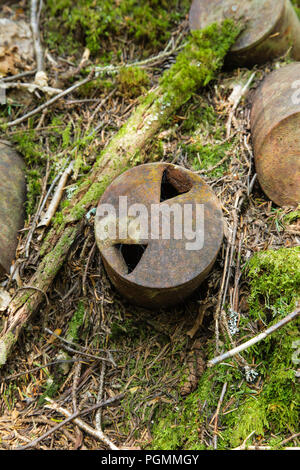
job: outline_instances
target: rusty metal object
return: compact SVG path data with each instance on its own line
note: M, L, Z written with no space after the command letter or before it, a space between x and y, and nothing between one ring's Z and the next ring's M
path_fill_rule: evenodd
M251 114L251 126L257 175L261 186L266 195L279 206L297 206L300 202L300 79L300 63L293 63L273 72L266 77L254 96Z
M15 256L15 252L17 245L17 239L18 231L22 228L24 221L24 207L26 185L25 187L24 165L22 160L18 153L12 148L4 144L0 143L0 231L0 275L10 270L11 263Z
M166 163L154 163L139 166L127 171L120 176L107 188L98 205L95 222L96 239L108 275L115 287L132 303L152 309L174 305L181 302L196 290L211 270L221 246L223 235L223 219L219 201L207 184L197 175L181 167ZM165 218L159 219L159 234L152 224L154 219L152 211L154 207L168 211L173 205L183 214L189 204L190 208L190 220L195 231L200 219L195 209L201 207L204 224L202 228L203 243L188 249L187 243L191 240L191 232L183 230L180 219L172 219L170 235L164 236L162 224L166 222ZM117 228L131 227L130 237L117 231L117 237L113 240L103 234L108 227L104 222L111 218L103 212L103 204L111 204L117 211ZM130 215L130 211L119 214L121 204L120 196L127 196L127 208L137 203L142 204L146 211L141 219L149 229L146 235L141 229L141 224L137 224L137 218ZM182 239L177 233L182 233Z
M191 30L201 29L214 22L218 22L230 17L237 18L243 18L247 21L245 30L241 34L228 55L228 60L231 64L240 66L264 63L269 60L282 56L291 48L291 55L296 60L300 60L300 23L292 5L289 0L194 0L192 4L189 17Z

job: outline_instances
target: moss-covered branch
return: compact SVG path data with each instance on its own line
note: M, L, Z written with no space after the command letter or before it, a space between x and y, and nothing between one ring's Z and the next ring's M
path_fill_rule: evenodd
M188 100L199 88L208 84L216 75L222 66L226 54L238 36L241 29L230 20L226 20L220 25L214 24L202 31L193 32L187 44L170 70L163 75L159 87L154 91L150 92L134 112L128 121L112 139L100 156L91 171L81 183L78 190L74 195L69 206L61 213L60 224L56 224L48 235L41 252L42 259L35 274L28 284L36 289L17 295L9 307L7 324L5 330L0 335L0 348L1 354L0 365L4 363L22 328L44 298L43 293L36 290L47 291L65 259L69 250L80 231L80 221L89 209L97 204L106 187L123 171L141 162L139 153L148 141L177 109Z

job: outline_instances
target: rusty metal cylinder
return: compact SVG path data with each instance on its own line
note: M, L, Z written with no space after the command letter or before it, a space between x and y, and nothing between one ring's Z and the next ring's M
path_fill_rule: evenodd
M238 66L258 64L264 63L284 55L290 50L291 56L296 60L300 60L300 22L290 0L194 0L192 4L189 17L190 23L190 28L193 30L201 29L214 22L218 22L228 18L241 18L246 20L246 25L245 29L241 34L228 55L228 62Z
M213 267L223 239L223 217L219 201L211 189L197 174L176 165L165 163L154 163L139 166L127 171L117 178L105 191L98 205L95 221L95 236L108 276L117 289L132 303L151 309L170 306L180 303L194 292L200 285Z
M0 142L0 275L9 272L10 267L15 255L17 246L18 232L23 226L24 222L24 207L26 188L24 172L24 164L22 159L18 153L11 147Z
M269 74L264 80L255 93L251 113L251 127L256 169L260 185L267 196L279 206L287 206L296 207L300 202L300 63L296 62L283 67Z

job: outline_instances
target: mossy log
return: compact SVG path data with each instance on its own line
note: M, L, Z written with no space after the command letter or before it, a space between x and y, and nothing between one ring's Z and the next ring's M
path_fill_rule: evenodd
M149 93L116 135L112 139L102 153L90 172L85 178L72 198L71 203L61 214L61 223L55 225L50 231L40 253L41 259L36 271L30 280L27 289L19 292L8 307L8 316L5 326L0 334L0 366L6 363L7 358L17 340L23 327L44 299L46 293L65 260L72 245L81 228L81 221L89 209L97 204L106 187L122 172L135 165L143 162L140 153L146 143L178 108L188 100L200 87L208 84L222 67L226 54L235 41L242 28L230 20L226 20L220 25L214 24L202 31L193 32L187 44L169 71L165 72L158 87Z

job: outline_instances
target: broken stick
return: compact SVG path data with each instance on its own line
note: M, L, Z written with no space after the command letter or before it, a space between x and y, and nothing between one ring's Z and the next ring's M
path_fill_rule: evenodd
M216 357L208 362L208 367L212 367L227 359L232 357L254 345L263 340L270 335L288 323L300 316L300 308L297 309L275 324L266 330L250 340L231 350L223 354Z

